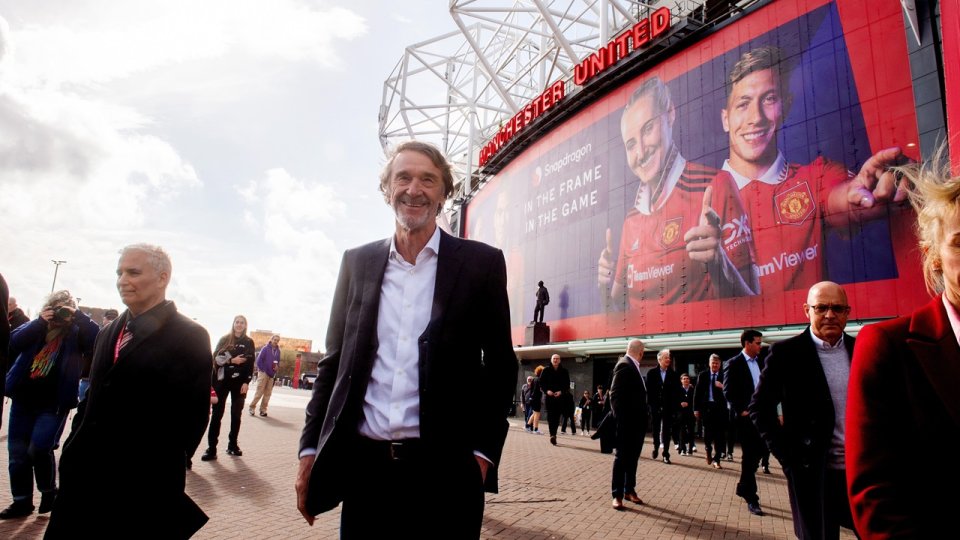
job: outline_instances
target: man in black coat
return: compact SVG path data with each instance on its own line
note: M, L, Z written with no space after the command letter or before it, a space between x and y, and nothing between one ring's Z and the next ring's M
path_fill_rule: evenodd
M697 379L694 392L694 416L702 421L704 432L704 443L706 450L706 463L717 469L721 469L721 455L725 450L725 433L727 425L727 402L723 394L723 374L721 370L721 360L718 354L711 354L708 364L709 369L700 373Z
M663 445L663 463L671 464L669 450L674 416L679 406L681 385L679 376L671 367L671 358L669 349L662 349L657 354L658 366L648 370L646 377L646 383L648 402L652 419L652 432L654 448L652 455L653 459L658 459L660 445Z
M512 349L505 263L502 251L481 243L452 237L438 229L435 219L454 186L450 166L440 151L428 144L410 140L395 147L381 175L381 190L397 219L392 237L346 251L342 260L327 332L325 357L321 359L300 442L299 465L296 485L298 509L311 526L315 516L341 504L341 538L418 537L479 538L485 491L497 491L497 470L508 428L507 415L514 396L518 364ZM457 391L456 407L451 404L451 388Z
M551 356L551 366L544 369L540 377L540 386L546 397L545 402L548 420L551 444L556 445L556 438L561 415L568 409L568 402L572 403L572 396L568 396L570 392L570 379L569 372L561 364L561 358L557 353Z
M625 356L619 360L614 369L612 382L608 397L612 412L616 422L616 453L613 465L611 490L613 498L612 505L614 509L620 510L624 508L623 499L638 504L644 504L636 492L636 472L647 427L647 394L643 376L640 371L639 360L643 356L644 346L639 339L629 341Z
M854 529L846 487L845 450L845 419L847 386L855 340L844 331L850 309L844 289L836 283L820 282L811 287L803 309L812 324L800 334L771 346L757 389L749 406L750 415L763 440L782 465L788 484L795 534L802 539L838 539L840 526ZM777 413L777 404L782 404L782 425Z
M740 339L743 348L741 352L727 361L723 373L724 394L733 412L736 429L742 447L741 474L736 489L736 494L744 499L751 514L763 516L757 491L756 472L760 463L764 446L757 430L750 418L748 408L765 362L759 357L762 346L762 334L758 331L749 329L742 332Z
M7 307L7 319L11 331L24 324L30 321L30 320L20 307L19 307L15 298L9 297L5 304Z
M100 331L95 343L90 390L78 409L60 460L60 487L44 538L115 538L135 536L158 538L190 538L208 519L201 509L185 494L185 457L197 448L208 420L212 358L209 335L202 327L183 315L164 297L172 269L168 255L159 247L143 244L124 247L117 268L117 287L127 310L114 323Z

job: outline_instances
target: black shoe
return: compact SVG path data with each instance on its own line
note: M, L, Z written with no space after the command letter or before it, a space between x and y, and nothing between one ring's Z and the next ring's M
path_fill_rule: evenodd
M732 453L731 454L727 454L726 459L726 461L731 462L735 461Z
M255 413L254 409L250 408L252 409L248 409L248 412L250 416L254 416L255 414Z
M669 456L668 455L664 455L663 458L663 463L667 464L671 464L671 461Z
M771 474L771 472L769 466L770 465L763 465L762 470L763 474Z
M747 503L748 510L751 514L759 516L765 515L760 506L759 502L754 503Z
M550 436L550 443L555 446L557 445L557 440L556 436Z
M217 459L216 448L214 447L208 447L203 454L201 458L202 461L209 461Z
M45 514L50 512L53 508L55 499L57 494L57 490L55 488L54 490L46 493L41 493L41 499L38 511L38 514Z
M243 454L239 447L235 445L231 446L228 446L226 453L229 455L235 456L239 457L243 455Z
M35 508L31 501L22 500L24 501L15 501L0 513L0 520L10 519L24 517L31 514Z
M659 456L659 449L654 449L654 451L652 453L652 459L656 460Z

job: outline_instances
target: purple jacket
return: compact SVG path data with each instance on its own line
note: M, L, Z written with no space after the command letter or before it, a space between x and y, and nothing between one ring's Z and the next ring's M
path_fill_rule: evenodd
M257 369L271 378L275 376L280 359L280 350L278 346L275 350L269 342L263 347L258 355L256 362Z

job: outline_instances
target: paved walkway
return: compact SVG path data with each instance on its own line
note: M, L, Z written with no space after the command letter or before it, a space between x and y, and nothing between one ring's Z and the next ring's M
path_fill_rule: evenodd
M672 466L650 459L649 436L638 471L638 492L647 504L639 506L628 503L624 513L610 509L609 478L613 457L599 453L599 444L584 436L560 435L558 447L551 447L548 437L524 433L517 419L512 419L500 473L501 493L488 496L482 538L536 540L541 539L658 538L741 538L764 539L793 538L785 480L776 465L772 475L758 474L761 502L767 515L759 518L748 513L745 504L733 495L740 464L724 462L721 472L705 466L702 450L692 457L674 456ZM240 459L221 453L217 461L201 462L198 457L187 477L187 491L211 518L195 539L270 538L337 538L339 511L323 514L310 529L296 511L293 485L296 472L296 452L308 391L277 389L271 402L269 418L244 416L239 441L244 454ZM48 517L33 515L23 519L0 521L0 538L41 538ZM10 503L6 444L0 444L0 509ZM403 497L403 492L384 486L370 494L374 504L389 504L390 497ZM149 527L150 520L164 517L145 515L144 527ZM6 443L6 422L5 418L0 443ZM845 530L842 539L855 538Z

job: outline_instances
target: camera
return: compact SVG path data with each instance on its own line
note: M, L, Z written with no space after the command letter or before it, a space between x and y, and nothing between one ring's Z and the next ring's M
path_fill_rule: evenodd
M73 312L68 308L64 306L60 306L54 310L53 320L59 322L67 322L73 317Z

